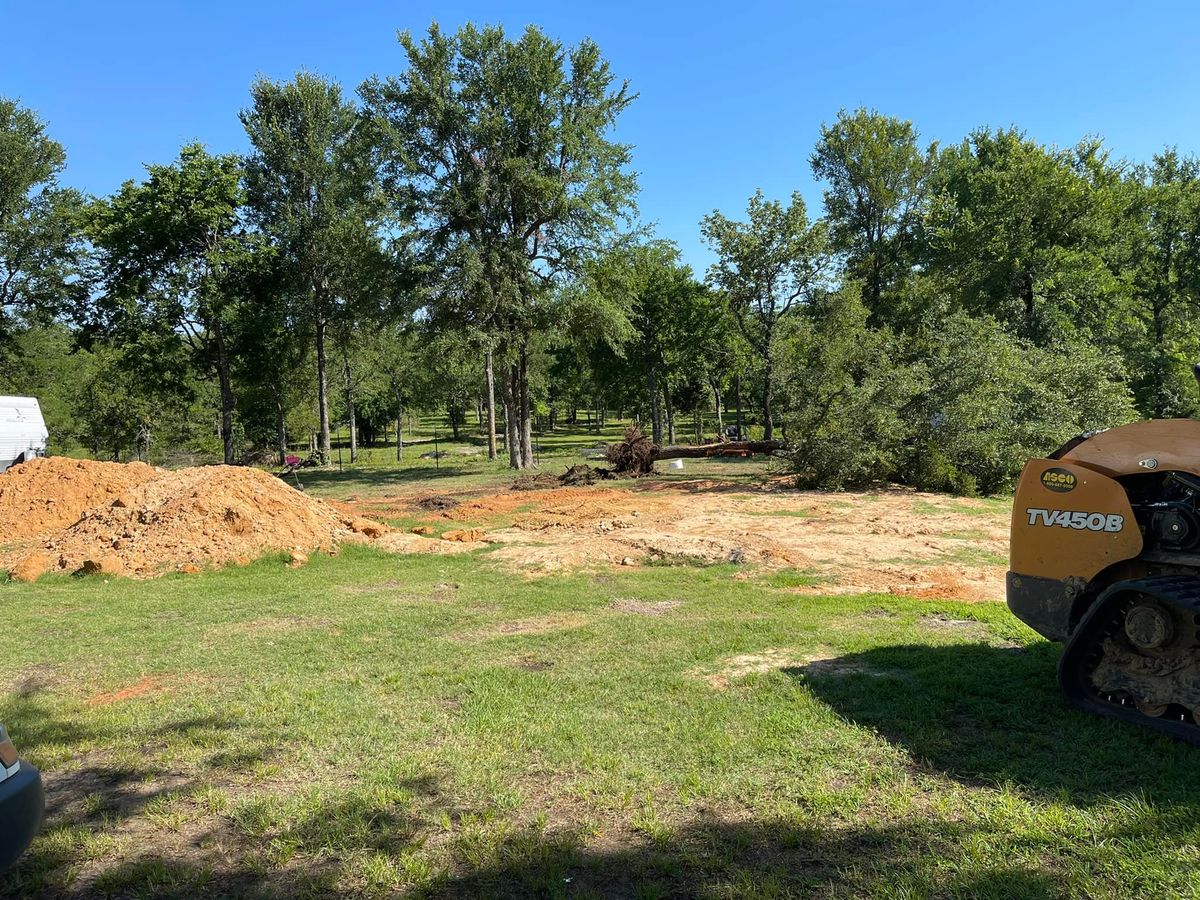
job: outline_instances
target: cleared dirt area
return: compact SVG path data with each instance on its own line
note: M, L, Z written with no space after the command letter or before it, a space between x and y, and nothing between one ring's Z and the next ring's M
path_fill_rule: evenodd
M898 489L838 494L794 491L780 478L748 484L722 480L669 481L654 477L619 487L592 485L530 489L528 478L497 488L432 495L426 491L326 503L261 470L216 466L169 471L142 466L44 458L0 476L0 515L9 516L17 540L0 550L0 561L15 579L32 580L46 571L151 576L169 571L194 572L231 563L243 564L267 552L293 550L297 566L313 551L335 552L343 542L366 542L395 553L460 553L489 545L487 555L515 573L531 577L600 566L707 565L730 563L746 566L746 572L781 571L785 589L814 594L879 592L933 599L1000 599L1007 551L1007 505L996 501L959 499ZM375 519L403 523L393 529Z
M882 592L934 599L994 600L1002 598L1009 515L1005 504L894 489L865 493L824 493L795 491L777 485L749 488L716 481L648 482L631 488L587 487L511 491L459 496L436 511L419 495L385 497L343 504L343 508L376 518L407 516L433 523L470 523L484 531L483 539L494 546L489 554L516 572L532 575L575 570L598 565L712 564L731 562L759 568L800 570L791 590L816 594Z

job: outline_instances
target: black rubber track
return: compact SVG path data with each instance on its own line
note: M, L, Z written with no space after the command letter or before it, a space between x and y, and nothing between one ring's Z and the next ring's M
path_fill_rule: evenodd
M1200 614L1200 577L1172 575L1128 580L1115 583L1103 592L1085 615L1064 649L1058 668L1059 682L1068 700L1080 708L1116 719L1149 727L1191 744L1200 746L1200 728L1189 714L1182 720L1177 716L1152 717L1139 712L1134 705L1111 701L1100 695L1090 681L1104 639L1123 630L1124 609L1130 594L1150 595L1165 605L1179 609L1190 615Z

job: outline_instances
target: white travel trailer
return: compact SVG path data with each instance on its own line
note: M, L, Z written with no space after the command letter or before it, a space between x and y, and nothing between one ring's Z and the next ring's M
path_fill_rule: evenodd
M37 456L44 456L47 448L48 431L37 399L32 397L0 396L0 472L7 470L10 466Z

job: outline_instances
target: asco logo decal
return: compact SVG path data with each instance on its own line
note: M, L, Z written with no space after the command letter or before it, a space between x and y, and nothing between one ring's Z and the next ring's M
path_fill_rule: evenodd
M1041 482L1044 487L1054 492L1065 493L1073 491L1077 484L1077 478L1073 473L1065 469L1056 467L1045 470L1041 476Z

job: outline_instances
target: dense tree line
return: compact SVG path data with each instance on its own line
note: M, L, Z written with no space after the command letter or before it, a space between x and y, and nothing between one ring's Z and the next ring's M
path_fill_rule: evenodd
M954 145L923 144L914 124L869 110L844 111L822 128L807 167L824 189L822 214L810 213L798 192L783 203L755 193L741 212L713 211L697 227L717 259L705 274L682 265L677 248L640 225L632 148L616 140L621 113L636 99L591 41L567 48L533 27L513 39L496 26L445 33L435 25L421 38L402 34L400 74L371 77L350 97L333 81L303 71L285 82L255 81L239 117L249 141L246 155L215 155L193 143L102 199L59 186L66 155L34 111L0 97L0 366L6 391L40 396L57 446L118 458L268 460L299 448L327 462L335 429L345 429L351 460L364 443L393 443L399 456L414 412L439 410L456 436L472 436L518 469L533 465L535 420L545 427L637 415L660 443L703 438L728 425L783 440L804 483L837 486L889 479L960 491L999 490L1025 460L1080 431L1144 416L1193 416L1198 405L1189 365L1200 356L1200 171L1196 160L1169 148L1145 164L1113 159L1097 139L1066 148L1044 146L1016 129L981 128Z

